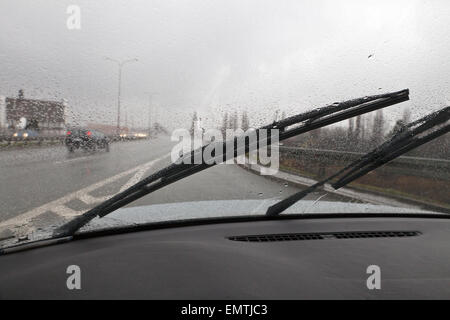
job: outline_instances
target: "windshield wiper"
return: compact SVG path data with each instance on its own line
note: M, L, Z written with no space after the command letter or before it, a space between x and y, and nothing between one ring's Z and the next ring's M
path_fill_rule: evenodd
M369 112L409 100L409 89L383 94L354 99L330 105L290 117L256 129L256 143L249 144L248 135L236 137L229 141L221 142L223 148L217 148L213 150L224 150L223 154L214 155L216 162L195 164L189 160L196 159L198 152L202 154L207 145L192 151L186 155L181 156L178 163L174 163L147 177L125 190L121 192L56 229L54 233L54 237L70 236L83 226L96 217L102 217L117 209L126 205L150 193L162 188L179 180L236 157L259 148L263 143L267 146L271 144L271 134L260 135L261 130L279 129L279 141L344 120ZM234 153L229 154L224 151L233 146ZM239 143L239 139L241 138L244 143ZM287 129L290 125L295 127Z
M292 195L284 199L269 207L266 214L270 216L274 216L279 214L309 194L330 181L340 176L339 180L331 185L334 189L338 189L407 152L443 135L450 131L450 125L448 122L450 118L450 107L446 107L411 123L407 125L390 139L373 150L327 178L316 183L307 188Z

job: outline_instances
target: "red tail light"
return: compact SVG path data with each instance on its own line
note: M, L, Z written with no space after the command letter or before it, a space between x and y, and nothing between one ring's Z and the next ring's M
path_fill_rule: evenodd
M67 133L67 135L71 135L71 131L67 131L66 135Z
M87 131L87 135L90 136L91 136L92 132L91 134L91 131Z

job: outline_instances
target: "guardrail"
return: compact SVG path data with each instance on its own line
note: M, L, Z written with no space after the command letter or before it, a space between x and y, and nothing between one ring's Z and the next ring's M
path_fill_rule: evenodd
M14 137L10 135L0 135L0 149L5 148L17 146L42 146L51 145L64 144L65 136L48 136L26 137ZM130 135L128 136L109 136L110 142L131 141L137 140L148 139L148 137Z
M371 172L357 181L351 183L347 186L352 189L419 204L425 208L446 212L450 212L450 204L448 200L448 182L450 178L450 159L445 159L410 156L401 156ZM333 174L360 157L365 153L307 148L291 146L280 146L280 168L284 171L299 176L317 180L321 180Z
M2 136L0 136L0 145L1 147L18 145L35 145L40 146L38 145L57 144L62 144L64 141L64 137L59 136L47 137L28 137L24 138L20 137Z
M446 179L450 179L450 160L446 159L441 159L421 157L405 156L401 156L386 164L378 169L388 172L394 170L397 174L399 171L406 174L425 177L437 177ZM284 146L279 146L280 157L294 158L298 161L307 164L313 161L315 166L343 165L355 160L366 153L330 150L296 147Z

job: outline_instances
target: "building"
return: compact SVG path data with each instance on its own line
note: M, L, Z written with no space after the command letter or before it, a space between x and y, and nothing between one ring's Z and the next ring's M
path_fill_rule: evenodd
M15 129L24 124L25 128L37 130L41 132L41 134L57 135L64 134L65 128L65 109L67 105L65 101L53 101L34 99L25 99L21 89L17 98L6 97L0 98L0 126L4 129Z
M117 127L116 125L112 125L96 123L88 123L87 126L88 128L97 130L102 132L107 135L109 135L111 136L116 134L117 132ZM121 127L120 129L120 133L122 133L126 134L129 132L129 128L127 127Z

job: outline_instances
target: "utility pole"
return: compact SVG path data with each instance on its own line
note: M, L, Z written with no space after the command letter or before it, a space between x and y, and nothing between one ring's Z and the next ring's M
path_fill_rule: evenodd
M119 61L108 57L105 57L105 59L114 62L118 65L118 95L117 102L118 100L117 106L118 104L117 115L117 123L116 134L119 135L120 133L120 117L121 97L121 86L122 72L122 68L126 63L133 62L137 62L138 60L137 58Z

